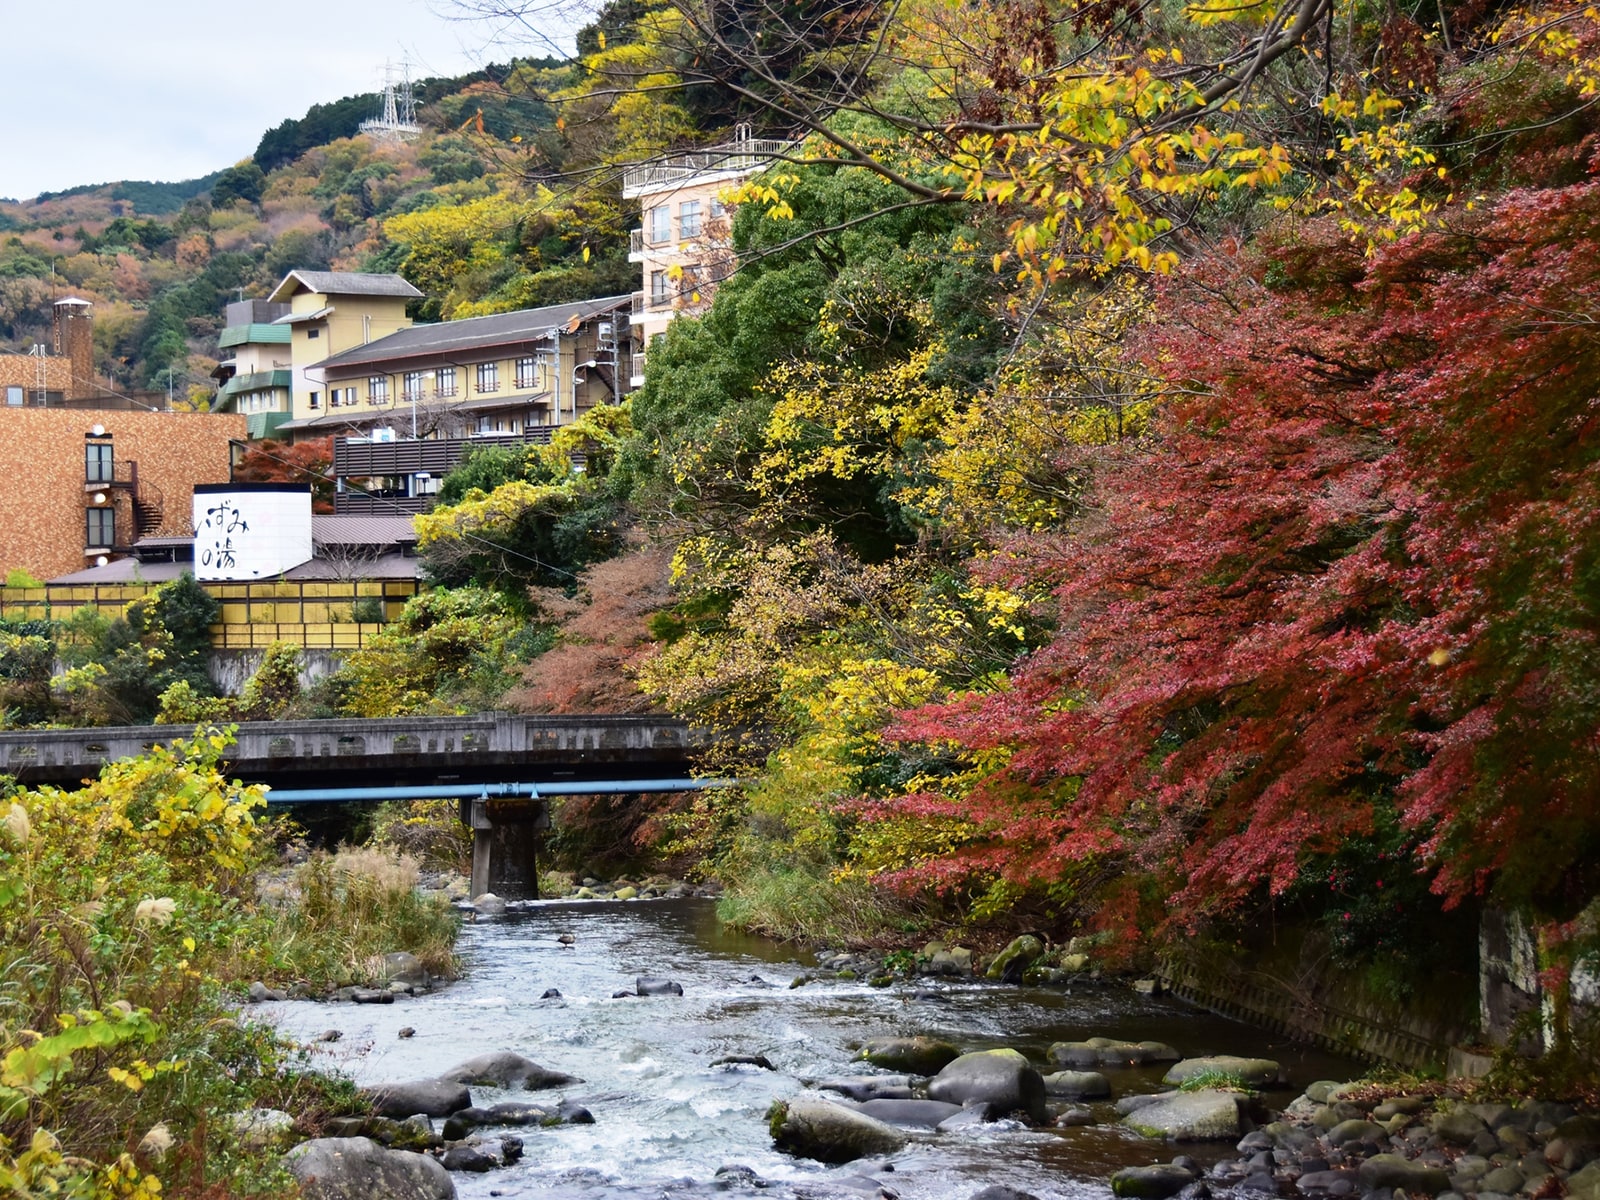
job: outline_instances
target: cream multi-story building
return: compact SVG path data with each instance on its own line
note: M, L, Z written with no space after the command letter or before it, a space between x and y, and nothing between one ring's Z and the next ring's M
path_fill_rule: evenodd
M790 146L788 142L750 137L748 127L741 126L734 141L630 168L624 173L623 196L640 202L643 224L630 237L630 261L642 264L642 290L633 296L631 322L635 330L632 387L642 385L648 348L678 313L698 313L708 306L718 283L734 270L730 214L723 198L734 186L766 168Z
M424 294L399 275L299 270L291 271L270 295L269 302L288 305L289 311L273 323L290 327L290 425L321 417L331 409L327 386L315 366L341 352L370 343L413 325L405 310L410 301L422 298Z
M326 358L307 368L308 386L323 391L325 409L315 417L293 421L295 431L319 435L344 429L386 428L397 438L465 437L496 434L520 435L573 421L596 404L614 402L627 390L622 381L629 377L629 329L624 319L631 297L621 295L404 328Z

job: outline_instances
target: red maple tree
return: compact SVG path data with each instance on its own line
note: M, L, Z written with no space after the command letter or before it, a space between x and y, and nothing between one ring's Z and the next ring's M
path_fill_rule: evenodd
M1091 861L1153 873L1165 882L1173 914L1186 922L1292 883L1309 858L1371 831L1385 808L1415 834L1416 864L1449 901L1489 888L1560 913L1593 893L1600 869L1600 464L1600 184L1509 194L1489 212L1366 258L1330 225L1303 226L1195 261L1166 287L1159 319L1135 351L1174 385L1154 438L1101 459L1093 516L1073 529L1016 543L1000 569L1053 583L1060 632L1013 671L1009 689L903 715L896 737L1010 754L970 795L919 794L885 809L960 813L983 826L984 839L919 876L944 885L982 871L1033 884L1064 879Z

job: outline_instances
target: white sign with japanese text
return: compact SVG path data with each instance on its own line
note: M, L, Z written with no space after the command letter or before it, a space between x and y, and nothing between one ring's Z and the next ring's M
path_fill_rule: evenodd
M265 484L197 485L193 498L194 574L198 581L258 580L274 577L313 558L310 491L305 486Z

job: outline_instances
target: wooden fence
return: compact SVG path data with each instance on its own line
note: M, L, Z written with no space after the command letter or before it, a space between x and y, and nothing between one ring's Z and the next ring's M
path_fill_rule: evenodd
M210 627L214 649L263 649L275 641L287 641L308 649L350 650L362 647L383 625L375 622L356 622L356 602L376 600L382 607L383 621L393 620L418 587L413 580L378 581L272 581L201 584L221 602L220 622ZM0 587L0 618L8 620L43 619L65 620L78 608L93 607L108 616L122 616L129 604L153 592L158 584L48 585L37 588Z

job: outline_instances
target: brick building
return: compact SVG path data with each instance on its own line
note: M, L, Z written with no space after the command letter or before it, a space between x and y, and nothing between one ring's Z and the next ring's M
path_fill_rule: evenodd
M194 484L223 482L229 478L230 441L245 439L246 423L243 415L67 409L26 405L0 408L0 539L0 573L20 568L40 578L58 576L125 555L138 538L160 532L188 533Z

